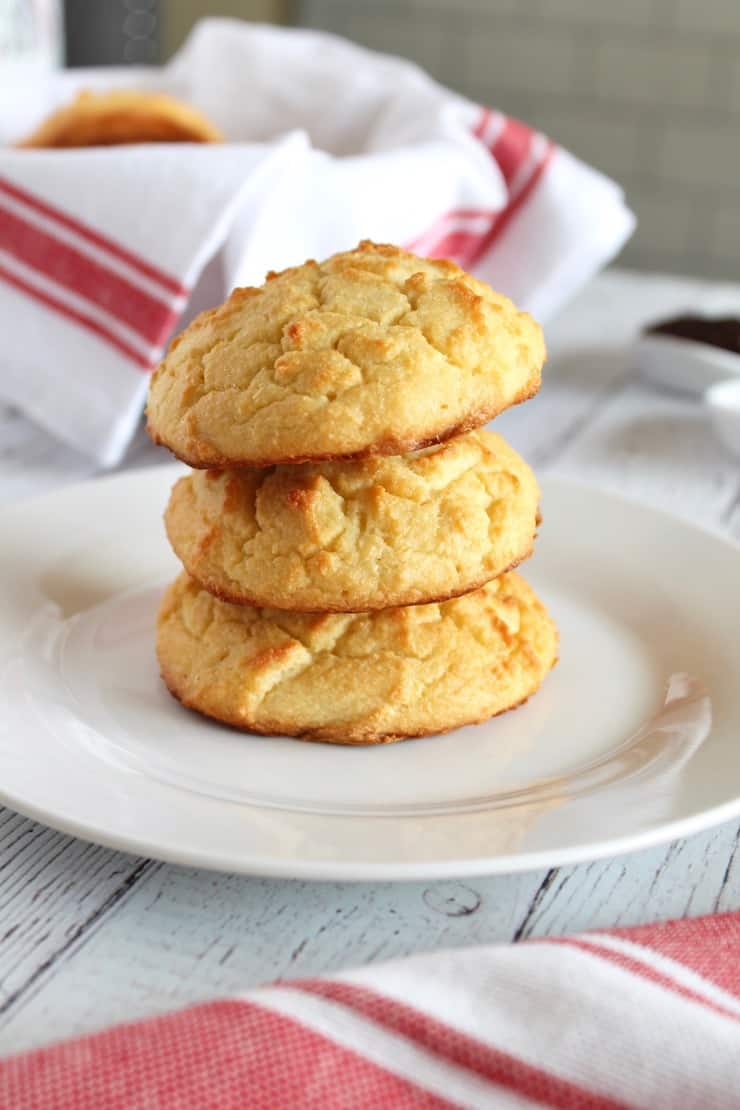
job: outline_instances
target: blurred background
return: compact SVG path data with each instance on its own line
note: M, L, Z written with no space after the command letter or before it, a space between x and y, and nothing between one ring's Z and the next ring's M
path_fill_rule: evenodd
M524 119L621 182L640 226L619 260L635 268L736 279L740 270L740 196L737 178L737 145L740 128L740 0L477 0L89 0L0 0L0 59L16 55L24 37L30 42L29 8L45 24L48 55L57 51L69 66L163 62L177 49L194 23L205 15L223 15L330 30L369 47L412 58L445 84L478 101Z

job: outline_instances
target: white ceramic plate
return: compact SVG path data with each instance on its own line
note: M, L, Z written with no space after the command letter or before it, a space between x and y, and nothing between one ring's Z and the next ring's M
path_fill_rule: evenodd
M659 387L691 393L700 396L707 389L716 383L734 376L740 380L740 354L705 343L665 334L646 333L640 336L635 345L635 355L638 366L645 377Z
M668 517L577 485L544 482L544 527L527 575L548 603L562 630L561 662L535 698L522 708L488 723L442 736L364 750L241 735L187 712L171 699L159 681L153 648L153 616L163 583L178 570L164 536L160 514L178 467L167 466L84 484L4 511L0 556L0 799L15 809L64 831L132 852L215 869L307 878L408 879L510 871L565 863L633 849L695 831L740 812L740 683L736 680L740 589L740 548Z
M711 386L705 393L704 398L716 435L729 451L740 456L740 377L720 381Z

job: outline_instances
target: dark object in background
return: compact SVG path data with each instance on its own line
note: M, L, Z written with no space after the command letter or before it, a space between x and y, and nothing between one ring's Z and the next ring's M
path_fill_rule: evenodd
M740 354L740 317L721 317L713 318L687 314L649 325L643 329L643 334L662 334L692 340Z
M157 64L160 59L160 0L65 0L66 64L71 67L137 64Z

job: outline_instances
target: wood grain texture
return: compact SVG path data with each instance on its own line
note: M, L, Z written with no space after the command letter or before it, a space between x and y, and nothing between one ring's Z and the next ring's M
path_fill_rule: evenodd
M313 974L436 948L494 942L740 908L740 843L735 822L665 847L597 863L509 877L428 884L310 884L219 875L145 861L76 841L5 811L0 811L0 1052L8 1052L218 994L234 992L274 978ZM715 443L708 422L696 400L651 391L638 377L628 344L641 323L686 307L722 309L739 288L614 272L599 277L547 331L551 355L540 397L498 419L495 426L540 470L586 480L740 538L740 466ZM56 443L14 411L0 408L0 501L41 492L94 474L94 464ZM169 459L139 435L124 464L131 467Z
M739 479L738 470L714 438L707 416L695 400L657 395L646 386L630 381L619 394L609 398L579 437L566 445L550 471L561 476L592 481L601 487L670 512L701 525L722 529L724 517L737 498Z
M89 934L99 920L108 913L148 865L139 860L70 838L19 816L3 808L0 812L0 1020L13 1009L18 1000L26 997L61 956L72 951L80 938Z
M735 864L740 838L740 828L733 822L707 832L638 854L554 871L531 905L519 939L547 935L559 935L596 928L625 927L646 922L693 916L740 907L740 860Z
M0 1051L36 1043L39 1029L46 1029L63 1006L65 1025L71 1033L85 1031L107 1022L162 1011L194 1000L238 991L273 979L309 975L401 956L415 951L491 942L513 936L544 876L537 874L484 880L422 884L335 884L276 881L219 875L161 865L142 878L102 929L98 928L81 950L59 960L53 980L21 1005L0 1031Z

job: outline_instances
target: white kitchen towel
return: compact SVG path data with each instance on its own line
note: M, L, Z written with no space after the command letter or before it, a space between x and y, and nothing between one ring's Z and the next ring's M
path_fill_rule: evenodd
M234 285L261 282L266 271L352 247L362 238L394 242L427 256L453 258L544 321L619 250L635 225L618 186L523 123L473 103L442 87L412 63L365 50L328 34L215 19L201 22L178 55L163 69L69 71L33 84L0 87L0 139L11 143L57 105L68 101L79 88L137 87L172 92L205 111L227 136L226 145L161 144L72 150L0 149L0 326L4 339L0 368L0 400L14 403L54 434L108 466L119 462L138 423L146 392L147 373L158 363L168 337L199 309L219 302Z

